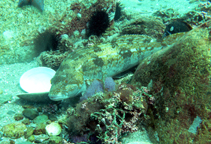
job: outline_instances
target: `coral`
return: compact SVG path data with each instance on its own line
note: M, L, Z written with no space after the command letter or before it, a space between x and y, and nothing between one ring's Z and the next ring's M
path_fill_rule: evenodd
M134 75L132 82L134 84L141 83L141 85L147 86L152 80L152 87L149 93L152 94L154 98L148 100L149 105L149 109L147 113L149 116L149 126L156 131L157 131L160 143L172 143L176 144L183 143L210 143L211 139L210 128L210 97L207 92L210 88L210 75L211 71L210 66L210 49L209 32L207 28L211 24L207 23L200 27L193 29L185 34L179 33L167 36L166 39L173 42L166 48L152 55L141 62ZM201 118L202 122L197 129L196 135L188 131L197 116Z
M117 88L117 91L110 92L103 94L99 93L92 97L79 103L74 110L70 114L66 121L70 134L70 138L74 139L78 138L79 139L84 139L90 141L95 137L97 137L95 141L99 140L105 143L118 143L120 138L123 133L129 132L133 132L138 130L137 122L143 120L147 109L147 105L145 101L145 97L149 97L149 95L145 93L143 88L139 89L133 88L135 87L131 85L123 84ZM124 97L132 97L130 98L125 98L123 102L120 95L124 95ZM88 136L87 139L83 136ZM128 94L124 92L129 91Z

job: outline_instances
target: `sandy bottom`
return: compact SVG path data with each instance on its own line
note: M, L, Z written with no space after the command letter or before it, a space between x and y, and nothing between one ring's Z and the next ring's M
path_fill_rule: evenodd
M36 107L37 106L40 104L33 104L29 102L22 100L19 99L16 95L20 93L24 93L19 84L19 80L22 74L28 70L29 70L35 67L38 67L38 65L36 61L33 61L29 63L20 63L5 65L0 65L0 108L1 112L0 119L0 129L5 125L16 122L14 118L13 118L15 114L22 113L23 109L22 106L31 104ZM16 140L15 139L16 144L21 144L26 141L23 137ZM2 137L1 140L8 140L8 138Z
M38 67L38 64L35 62L37 61L33 61L29 63L19 63L7 65L0 65L0 92L1 90L0 99L1 114L0 117L0 127L9 123L14 122L14 120L12 117L13 115L17 113L21 113L23 109L22 106L22 105L27 104L27 102L21 101L19 99L16 95L20 93L24 93L19 84L19 80L22 74L28 70L29 70L35 67Z

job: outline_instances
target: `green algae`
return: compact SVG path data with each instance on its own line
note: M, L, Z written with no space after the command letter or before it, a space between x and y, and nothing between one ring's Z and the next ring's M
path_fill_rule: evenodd
M183 36L180 34L176 34L177 38L174 43L165 49L154 54L141 62L134 75L132 83L147 86L152 79L153 85L150 92L155 99L154 104L149 108L148 113L150 117L150 125L158 134L160 144L161 143L182 143L197 142L199 141L199 137L203 139L203 142L210 142L210 132L203 129L208 129L211 127L203 123L209 121L210 103L210 96L207 95L210 81L210 43L208 39L209 34L207 29L201 28L195 28L195 29L187 33ZM198 129L198 133L194 135L193 133L187 132L197 115L202 119L202 126Z
M2 128L3 134L4 136L12 138L18 138L22 137L27 129L25 125L21 123L12 123L7 125L6 125Z

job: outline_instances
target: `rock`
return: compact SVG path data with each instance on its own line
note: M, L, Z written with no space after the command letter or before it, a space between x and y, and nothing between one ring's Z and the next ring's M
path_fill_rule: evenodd
M52 136L51 138L50 136L49 144L62 144L63 142L62 138L58 136Z
M39 115L37 111L32 109L26 109L22 112L25 117L30 119L31 120L32 120L38 116Z
M38 135L42 134L46 134L46 128L45 130L46 125L44 123L41 123L37 124L37 125L35 129L33 134Z
M62 129L61 128L61 127L58 123L54 122L46 126L46 128L45 128L48 135L59 135L60 134Z
M206 27L208 26L204 24L202 28L196 28L188 32L184 36L180 33L170 35L166 38L173 43L166 48L150 56L142 61L137 68L132 80L132 84L139 84L147 87L151 82L151 87L149 93L152 94L151 100L147 100L150 105L149 110L148 110L151 121L149 121L157 133L160 140L159 143L188 143L193 140L196 143L209 143L209 139L211 139L211 133L209 130L211 127L211 122L207 116L210 115L209 109L211 101L209 93L210 89L210 76L211 72L210 65L210 48L211 46L209 36L210 31ZM198 117L203 121L197 129L197 133L196 135L188 131L196 117Z
M38 112L42 112L42 107L38 107L37 110Z
M10 144L15 144L15 141L14 140L10 140Z
M27 129L25 125L21 123L12 123L7 125L6 125L2 128L3 134L4 136L12 138L18 138L22 137Z
M26 125L29 125L31 123L29 119L25 118L27 119L25 119L21 122Z
M49 116L49 120L53 121L57 121L58 120L56 116L53 114L49 114L48 118Z
M25 132L25 137L26 139L30 137L33 133L34 132L34 128L32 127L28 127L26 133Z
M35 142L38 143L45 143L45 141L49 139L49 136L47 135L42 134L40 135L35 135Z
M24 118L22 114L16 114L14 117L15 120L18 121L23 119Z
M3 140L2 142L1 140L1 144L10 144L10 141Z
M46 123L48 120L48 116L47 116L43 114L44 115L40 115L36 117L33 121L35 124L44 123Z
M35 141L35 139L34 135L31 135L27 140L31 142Z

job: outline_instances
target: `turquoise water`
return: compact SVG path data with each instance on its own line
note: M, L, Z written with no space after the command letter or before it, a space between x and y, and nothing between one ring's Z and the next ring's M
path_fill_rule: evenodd
M177 0L173 1L167 0L63 0L29 0L1 0L0 4L1 8L0 15L1 26L0 31L0 107L1 111L0 122L0 143L12 141L18 144L27 143L48 143L55 138L45 131L45 126L53 121L60 124L62 131L55 137L64 143L84 141L90 143L121 143L125 144L158 143L210 143L210 132L204 129L210 129L210 92L206 89L209 82L209 66L208 61L210 46L210 2L205 0ZM33 73L25 80L25 84L32 89L38 84L45 88L45 81L49 84L63 83L57 87L57 93L54 98L48 97L48 90L44 94L36 89L35 93L28 93L20 84L20 78L26 71L38 67L47 67L56 71L59 78L50 80L48 72ZM103 72L100 81L111 75L114 79L116 84L116 90L109 95L106 91L96 94L94 98L80 102L80 96L84 94L89 86L99 73L97 71ZM64 97L63 90L70 88L69 82L78 86L77 82L73 81L74 75L78 81L82 82L84 87L79 90L70 98ZM40 125L35 118L31 118L22 112L26 109L34 110L38 112L36 116L47 115L48 119L42 121L43 125L40 133L36 133ZM162 69L162 64L157 57L161 57L167 53L166 63L162 61L166 67ZM140 90L133 90L129 85L125 87L126 91L121 88L122 83L130 84ZM184 65L187 69L184 75L180 74ZM171 54L181 47L177 54L182 54L176 56ZM33 129L33 133L26 135L25 131ZM171 50L174 45L175 49L172 53L168 53L167 49ZM22 115L21 120L15 120L18 114ZM132 58L138 52L142 53L136 58ZM11 128L9 124L15 124L17 128ZM173 63L180 60L185 62L183 67L181 62ZM121 68L123 73L114 73ZM51 101L60 96L60 101ZM114 61L125 60L125 64ZM22 128L18 129L19 123L23 123ZM175 89L170 89L168 85L175 86ZM178 72L181 77L174 77ZM150 66L154 60L157 64ZM186 65L185 61L193 61ZM169 78L176 79L173 83ZM77 78L81 73L82 79ZM159 69L161 73L153 71ZM68 76L71 71L73 77ZM8 129L15 133L8 133ZM74 61L68 60L71 56ZM187 99L182 97L183 92ZM142 68L139 72L138 65ZM186 47L190 52L186 53ZM42 77L42 81L36 77ZM62 61L64 66L60 67ZM81 54L76 52L81 50ZM158 51L158 56L154 54ZM85 71L90 68L90 72ZM168 93L172 97L167 97ZM166 100L161 100L163 96ZM25 123L29 120L30 124ZM76 61L80 63L75 65Z

